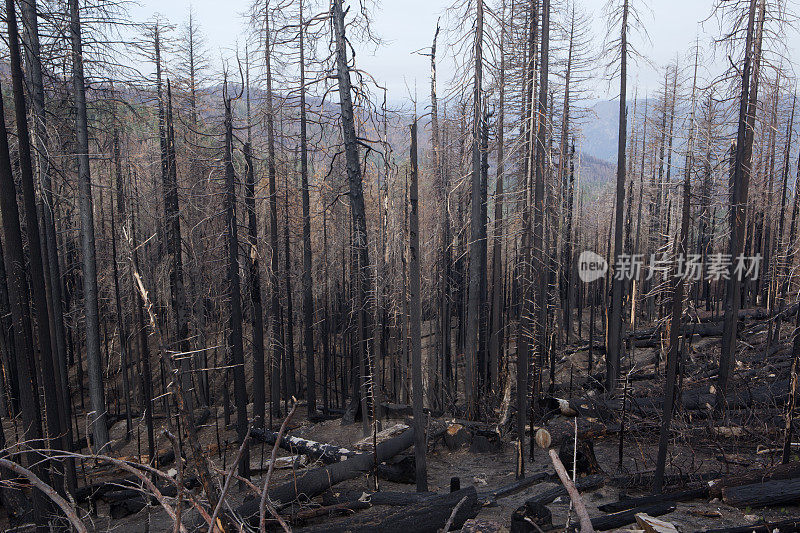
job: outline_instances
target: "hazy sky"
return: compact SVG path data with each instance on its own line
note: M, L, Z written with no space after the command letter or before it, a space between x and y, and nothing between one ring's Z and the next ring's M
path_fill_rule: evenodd
M357 61L359 67L371 73L376 79L387 87L392 101L404 97L417 86L420 96L426 95L429 76L429 59L412 53L430 45L437 19L454 0L383 0L374 12L374 29L386 43L377 50L372 48L359 50ZM701 48L710 46L710 39L719 32L715 18L705 21L711 12L712 0L647 0L642 13L650 38L649 42L635 37L634 42L657 68L673 60L679 53L686 64L695 39L699 38ZM132 14L135 20L148 20L156 11L176 25L186 20L190 5L194 8L197 21L206 37L211 58L218 63L221 56L230 57L238 39L241 45L245 22L242 14L252 0L139 0L139 5L133 8ZM639 94L655 90L662 76L651 65L634 65L630 71L630 85L639 87ZM601 47L605 32L603 10L606 0L577 0L591 17L597 49ZM800 50L800 35L795 25L787 39L789 57L793 59L796 51ZM595 89L596 95L603 96L609 92L608 83L598 78ZM439 79L445 82L452 73L452 69L443 63ZM596 75L603 76L602 69Z

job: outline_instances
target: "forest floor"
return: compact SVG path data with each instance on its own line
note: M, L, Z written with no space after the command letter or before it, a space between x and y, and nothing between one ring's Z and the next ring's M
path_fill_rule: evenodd
M767 346L768 320L745 322L728 395L729 410L722 421L712 417L720 337L694 337L689 343L683 363L681 400L674 419L667 468L668 473L682 476L665 490L678 490L714 477L723 477L767 468L780 462L791 355L791 325L783 325L783 342ZM606 400L585 377L588 354L584 343L573 344L556 362L554 397L570 398L584 411L575 419L557 416L546 423L555 447L573 438L573 420L577 420L581 436L591 440L600 472L608 477L602 487L582 494L591 517L602 516L599 505L650 493L646 475L654 470L664 382L663 365L654 366L656 347L639 347L628 359L624 418L621 399ZM428 490L446 494L452 477L459 477L462 488L473 485L480 494L514 482L516 447L513 434L504 433L502 447L486 452L472 451L468 443L452 451L439 438L428 444ZM679 531L698 531L776 521L800 516L800 505L752 509L731 507L715 497L677 503L675 511L661 517L675 525ZM173 524L157 503L129 516L115 518L110 505L98 500L95 506L82 508L93 530L132 533L172 530ZM317 423L308 422L304 406L299 408L290 425L290 435L349 448L364 437L360 422L343 427L339 418ZM200 440L217 467L225 471L230 465L238 449L234 427L225 428L223 410L219 407L200 428ZM510 529L512 512L539 493L559 484L552 477L481 508L477 518L491 519ZM125 443L125 420L117 421L110 432L115 441L114 455L138 461L145 442L143 424L137 419L132 439ZM83 460L78 469L79 479L94 482L124 477L120 470ZM255 485L260 485L272 446L253 442L250 459ZM547 453L536 448L533 461L526 460L526 473L554 472ZM374 477L362 477L335 485L334 492L348 490L374 492ZM555 526L564 528L569 508L568 497L562 497L549 504ZM415 486L379 480L380 490L412 492ZM234 483L229 503L232 509L248 493ZM0 509L0 531L24 531L26 527L15 527ZM292 468L275 470L273 484L292 479ZM303 525L345 523L348 517L315 519ZM159 453L170 450L169 441L157 429ZM623 461L619 465L620 427L624 420ZM595 352L594 368L603 369L602 353ZM186 511L186 524L198 523L195 513ZM166 429L168 419L163 415L155 417L158 425ZM399 418L384 421L384 428L407 420ZM382 513L377 505L358 514ZM545 371L542 382L546 389L550 377ZM13 427L5 427L6 435L13 435ZM290 455L278 449L279 458ZM646 474L642 480L632 474ZM414 455L412 448L403 453ZM163 469L176 468L173 463Z

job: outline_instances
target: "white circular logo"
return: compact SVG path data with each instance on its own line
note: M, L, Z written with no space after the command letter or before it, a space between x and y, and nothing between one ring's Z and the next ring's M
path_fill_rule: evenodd
M578 261L578 271L580 279L584 282L588 283L596 280L604 276L608 270L608 263L603 257L592 251L585 251L580 254Z

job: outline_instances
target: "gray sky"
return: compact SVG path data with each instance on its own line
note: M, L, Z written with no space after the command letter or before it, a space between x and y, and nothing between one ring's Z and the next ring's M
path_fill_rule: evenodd
M387 87L392 101L407 96L410 88L413 94L415 83L421 96L426 95L429 72L429 60L412 52L429 46L437 19L454 0L383 0L374 13L374 28L386 44L376 50L372 48L360 50L357 60L359 67L371 73L376 79ZM674 60L679 53L686 64L695 39L699 38L701 48L709 48L711 38L719 32L715 18L701 23L710 13L713 0L647 0L642 13L650 38L648 42L636 37L634 42L656 68ZM134 20L146 20L158 12L174 24L181 24L187 17L190 4L195 9L197 21L206 37L211 59L217 63L221 55L229 56L238 39L241 43L245 21L241 14L252 0L140 0L138 5L132 9ZM640 94L655 90L662 76L649 65L639 64L630 69L629 86L638 86ZM603 10L606 0L577 0L591 17L597 49L601 47L605 32ZM794 24L787 39L789 58L793 59L800 46L798 27ZM614 92L602 78L603 72L598 70L595 92L599 97ZM443 63L440 67L440 81L447 82L453 69ZM713 65L706 62L713 76Z

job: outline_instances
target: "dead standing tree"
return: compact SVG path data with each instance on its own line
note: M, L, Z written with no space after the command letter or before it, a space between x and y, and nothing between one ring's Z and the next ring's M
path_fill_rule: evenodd
M229 97L226 83L223 98L225 111L224 120L224 156L225 194L224 206L226 215L228 264L227 275L229 298L229 321L230 329L228 342L234 382L234 400L237 412L236 430L240 442L244 442L248 433L247 397L244 364L242 329L241 291L240 287L238 227L236 209L236 193L235 172L233 164L233 126L232 103L234 99ZM249 455L246 449L239 465L239 475L246 478L249 476Z
M472 133L471 137L472 151L469 265L465 338L465 394L467 419L477 417L477 400L478 388L476 371L483 354L479 354L479 333L483 330L481 322L482 313L480 295L485 293L485 271L485 256L481 256L481 242L486 238L486 221L482 214L481 177L482 89L484 4L482 0L477 0L474 46L474 79L472 108Z
M747 15L747 26L744 50L744 62L741 74L741 90L739 104L738 125L731 194L729 254L731 258L737 258L743 250L753 145L755 117L758 89L758 80L761 51L764 10L764 0L750 0ZM725 411L725 398L730 370L730 361L736 346L738 314L741 303L741 280L739 275L733 275L728 279L724 303L724 320L715 408L717 412ZM756 11L760 14L756 20Z
M419 228L419 209L418 186L419 176L417 160L417 123L416 118L411 126L410 163L411 167L409 197L410 208L409 219L409 244L410 266L409 274L410 296L410 324L411 346L412 386L413 420L415 443L416 486L418 492L428 492L426 454L427 445L424 427L422 367L421 346L421 302Z
M341 0L333 0L331 11L335 52L335 64L341 114L341 126L344 146L352 224L351 244L354 262L353 277L353 288L355 295L357 334L356 349L352 378L354 397L361 395L362 415L366 420L367 415L363 399L366 393L366 375L359 375L357 368L364 368L363 362L369 359L368 335L369 331L368 294L372 285L368 246L366 220L359 150L361 142L356 134L354 110L352 96L353 88L350 77L350 68L347 56L347 39L345 33L345 14Z
M695 109L695 97L697 82L697 54L695 61L691 103L692 107L690 120L684 171L682 216L679 241L675 254L676 265L673 274L672 314L670 326L669 350L666 363L666 378L664 392L664 403L653 489L653 493L660 493L663 487L667 450L670 438L670 428L676 394L677 373L681 356L678 345L683 313L685 285L683 274L677 267L679 259L686 256L689 244L689 234L691 191L691 180L693 160Z
M98 298L96 247L92 201L87 109L83 59L83 44L81 36L81 21L78 0L70 0L70 33L72 53L73 84L77 141L78 179L79 201L81 225L82 270L83 278L86 333L86 354L91 407L93 414L91 421L95 450L102 451L109 442L109 437L106 416L105 393L102 374L102 365L100 349L100 326Z
M627 77L629 0L623 0L618 10L621 18L619 44L619 72L620 80L619 103L619 121L616 182L616 196L613 246L616 259L623 251L623 223L625 199L626 169L627 115ZM605 388L610 394L616 390L620 372L622 324L623 282L615 279L612 285L611 305L606 343L606 365Z

